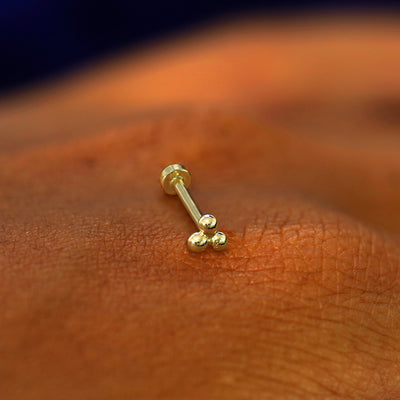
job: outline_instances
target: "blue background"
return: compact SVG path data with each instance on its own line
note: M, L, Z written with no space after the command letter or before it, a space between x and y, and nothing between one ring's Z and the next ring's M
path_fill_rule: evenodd
M363 1L347 1L340 4L336 2L290 1L206 1L198 2L189 0L185 2L171 0L162 2L125 0L104 1L82 0L0 0L0 92L6 92L76 68L129 46L143 44L170 34L176 34L188 28L226 17L241 15L245 13L264 12L268 14L298 13L323 10L353 12L374 9L386 11L398 8L400 1L367 2Z

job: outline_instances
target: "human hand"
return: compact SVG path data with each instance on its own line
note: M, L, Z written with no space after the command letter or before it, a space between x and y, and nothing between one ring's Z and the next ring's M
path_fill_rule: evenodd
M201 49L212 66L201 69L189 46L178 47L180 71L168 69L171 49L155 57L164 76L143 69L152 62L136 60L134 72L105 71L106 94L99 93L97 76L4 105L1 115L4 150L0 157L0 295L3 312L0 321L0 394L6 399L103 398L174 399L375 399L397 398L399 391L399 294L400 164L397 114L380 112L395 106L396 80L387 86L383 71L354 77L353 96L326 83L324 96L299 90L304 81L315 84L309 69L310 59L295 58L295 49L284 46L284 30L267 54L273 59L293 55L291 85L273 89L283 97L271 101L263 76L233 69L221 75L222 84L211 100L192 74L197 71L209 85L218 59L223 64L225 47L237 58L253 41L246 37L234 46L215 47L219 39L205 38ZM204 212L214 212L230 241L229 252L190 254L184 244L195 228L176 198L165 196L157 180L162 167L173 162L182 162L193 172L193 194ZM159 96L159 89L190 76L194 83L184 108L176 92ZM161 83L141 91L143 111L128 118L130 101L141 94L132 90L146 80ZM373 45L394 63L398 56L388 44L393 38L389 34ZM333 48L327 75L342 65L341 47ZM369 37L361 28L353 47L358 50ZM314 54L321 54L326 45L323 41L315 43ZM250 58L263 59L259 52L250 53L245 65L253 65ZM347 60L356 64L361 59L350 51ZM301 38L299 48L310 48L308 38ZM245 92L246 87L261 88L258 94ZM351 86L351 69L342 75ZM121 90L132 80L131 90ZM101 109L96 115L84 110ZM214 103L211 110L204 105Z

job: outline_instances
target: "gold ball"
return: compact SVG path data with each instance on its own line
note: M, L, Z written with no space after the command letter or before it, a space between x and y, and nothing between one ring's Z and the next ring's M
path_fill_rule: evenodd
M194 232L188 239L187 244L190 251L196 252L200 252L204 251L207 247L208 245L208 239L206 235L202 232Z
M228 240L226 236L223 232L218 231L212 236L211 241L213 248L218 251L226 249L228 244Z
M215 233L217 228L217 222L216 218L212 215L208 214L202 215L198 222L199 228L207 235L211 235Z

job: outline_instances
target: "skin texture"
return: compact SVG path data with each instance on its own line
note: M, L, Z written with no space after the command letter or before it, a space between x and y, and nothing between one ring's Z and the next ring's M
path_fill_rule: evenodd
M61 82L3 99L0 112L0 395L1 399L351 399L391 400L400 398L400 239L400 117L400 37L394 20L326 21L322 19L268 26L263 21L236 23L119 59ZM193 174L192 194L204 212L213 212L230 241L229 252L190 254L185 247L186 239L196 229L177 198L163 194L157 179L162 168L174 162L184 163Z

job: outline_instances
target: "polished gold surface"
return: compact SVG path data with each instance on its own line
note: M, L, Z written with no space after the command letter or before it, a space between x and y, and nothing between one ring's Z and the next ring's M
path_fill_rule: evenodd
M202 217L201 213L197 206L194 202L186 188L183 182L184 181L179 180L175 182L175 189L176 193L185 207L192 219L195 223L197 226L199 221Z
M203 232L209 236L214 234L216 232L217 228L217 222L216 218L212 215L208 214L205 214L198 219L198 226Z
M208 246L209 239L208 238L204 233L200 231L201 232L196 232L194 233L188 238L187 243L189 250L193 251L194 252L201 252L205 250Z
M211 242L214 249L218 251L223 250L227 247L227 239L226 235L222 232L218 231L211 237Z
M222 232L217 231L217 220L212 214L202 214L190 195L187 189L191 183L191 175L187 169L181 164L173 164L168 166L161 172L160 179L161 185L165 192L170 195L178 195L178 196L200 231L192 234L188 239L187 244L190 251L197 252L204 251L210 244L214 250L223 250L227 248L228 241L226 235Z
M167 194L172 195L176 195L175 186L177 179L183 182L184 186L187 188L189 188L191 184L191 175L187 169L181 164L173 164L166 167L161 173L160 179L162 187Z

